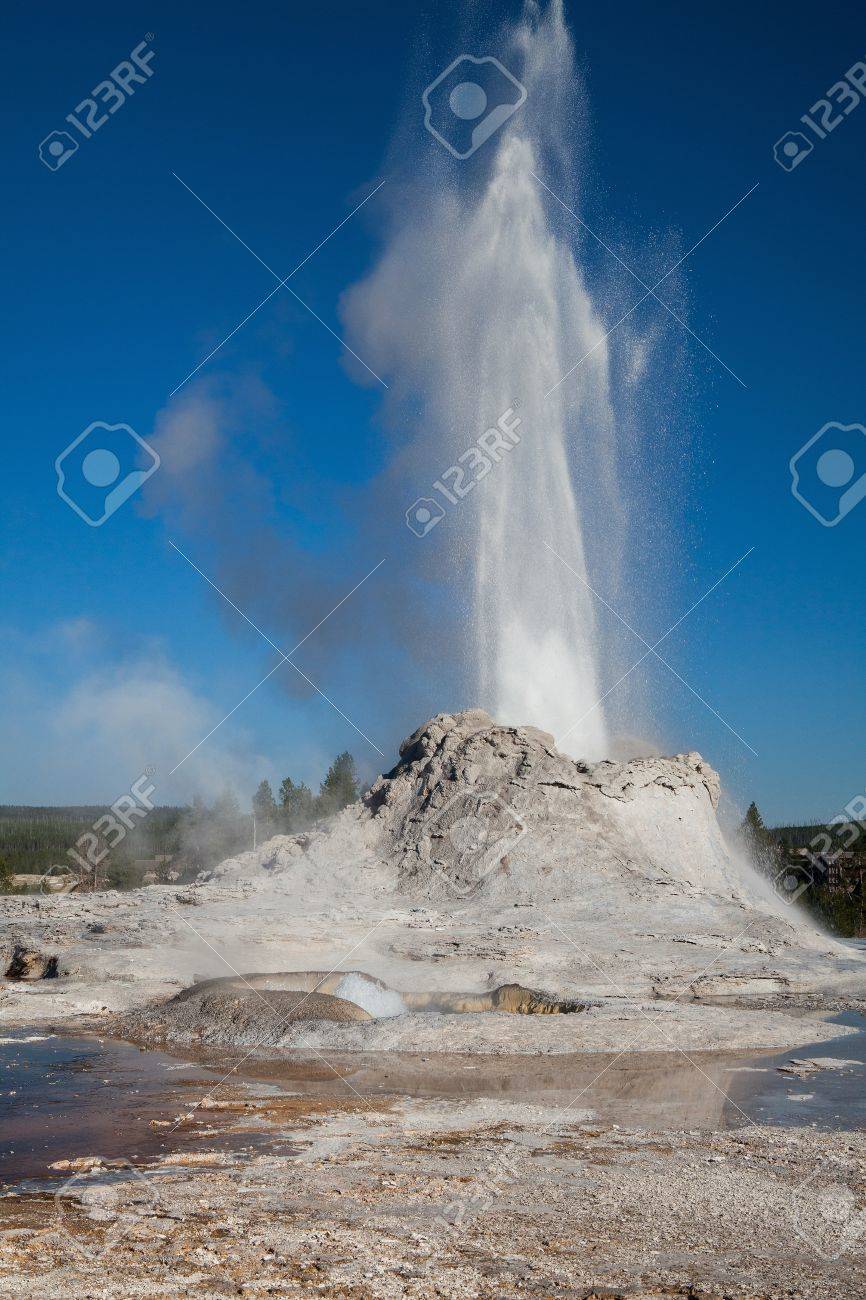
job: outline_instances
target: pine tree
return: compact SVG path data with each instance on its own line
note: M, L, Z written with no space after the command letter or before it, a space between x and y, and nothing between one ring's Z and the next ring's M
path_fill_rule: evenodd
M7 862L4 858L0 858L0 894L6 894L14 892L13 877L13 873Z
M254 841L260 843L269 838L275 833L278 816L278 809L270 783L266 780L262 780L252 798L252 806Z
M252 799L252 808L258 820L271 825L276 819L277 806L270 783L266 780L262 780L259 785Z
M242 814L240 804L235 794L227 787L214 803L210 816L208 853L216 852L218 861L235 854L248 847L251 841L251 832L250 819Z
M287 831L302 830L313 823L316 813L316 802L311 790L302 782L296 785L289 776L282 781L280 788L280 803L284 825Z
M741 829L742 836L756 845L762 845L766 837L766 828L760 813L754 800L748 807Z
M764 874L775 874L781 859L779 846L765 825L754 800L749 806L739 830L739 835L748 856L753 865Z
M354 760L349 751L343 751L332 763L320 787L319 804L321 815L331 815L357 800L359 793Z
M229 822L235 822L241 817L241 809L240 804L235 794L230 788L226 787L214 803L212 811L212 817L220 821Z
M195 794L192 803L181 815L181 851L186 857L192 870L197 871L204 870L207 864L206 846L208 833L207 823L209 814L205 802L199 794Z

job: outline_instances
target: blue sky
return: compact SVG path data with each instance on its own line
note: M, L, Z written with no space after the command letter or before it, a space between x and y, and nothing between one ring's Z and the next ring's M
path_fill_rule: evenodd
M155 760L166 800L229 780L245 794L258 775L318 780L335 751L352 748L367 776L390 765L424 690L395 703L400 674L366 660L364 587L328 623L338 647L331 659L297 658L329 700L307 689L285 666L239 704L276 663L276 651L215 594L170 543L222 580L219 584L283 651L291 649L373 565L392 521L379 517L371 544L355 505L394 451L379 421L380 393L356 382L341 347L340 296L368 272L380 245L397 132L404 165L424 169L441 148L424 129L418 92L465 47L460 6L334 4L324 9L256 4L246 6L91 5L85 19L66 6L9 6L4 17L12 56L3 90L7 160L6 472L0 485L4 746L0 801L39 803L112 799ZM863 665L866 618L860 593L866 503L825 529L791 496L788 459L827 422L866 423L866 375L862 363L864 146L866 107L861 103L790 173L773 161L773 145L866 51L866 38L851 6L729 5L722 11L631 4L592 10L565 5L588 91L589 118L582 126L581 216L650 284L754 186L758 187L688 258L676 280L676 309L743 385L686 332L677 330L676 386L655 405L666 432L653 463L656 491L676 483L661 560L634 559L654 580L632 616L651 644L743 554L755 548L665 643L665 657L694 691L657 663L642 684L665 749L699 749L720 769L734 803L756 798L769 821L827 818L865 787ZM146 438L212 405L218 467L162 473L100 528L90 528L57 497L53 459L93 421L125 422ZM149 32L153 76L56 172L41 164L36 147ZM272 274L177 180L178 176L279 275L288 275L383 179L386 185L300 268L290 282L307 306L281 289L170 399L171 392L276 287ZM497 22L517 6L475 6L472 49L495 55ZM398 499L388 553L392 573L408 540ZM171 779L167 770L236 706L236 710ZM661 308L650 299L637 310L648 331ZM621 628L629 663L643 646ZM428 712L463 702L434 698Z

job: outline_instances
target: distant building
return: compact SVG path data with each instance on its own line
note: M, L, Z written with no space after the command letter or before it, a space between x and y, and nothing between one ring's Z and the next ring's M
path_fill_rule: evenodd
M819 854L807 847L798 847L787 851L784 856L784 861L788 865L802 869L807 863L813 871L817 882L821 884L831 893L850 893L859 887L862 891L864 875L866 875L866 855L856 853L851 850L839 850L831 851L826 854Z
M163 854L147 859L135 860L133 865L138 870L142 872L141 883L147 885L158 883L162 880L170 882L177 881L180 877L180 870L171 869L170 865L174 859L174 855Z
M22 890L26 892L59 893L68 893L78 888L81 882L79 877L63 867L53 869L50 873L38 874L23 873L12 875L12 887L17 890Z

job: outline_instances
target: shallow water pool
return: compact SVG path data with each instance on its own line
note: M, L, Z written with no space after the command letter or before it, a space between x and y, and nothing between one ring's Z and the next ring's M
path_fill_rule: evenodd
M259 1097L268 1092L319 1100L412 1098L467 1100L486 1098L570 1109L576 1118L588 1111L600 1122L647 1129L725 1129L751 1123L842 1129L866 1125L866 1018L849 1012L834 1019L860 1029L860 1033L780 1053L638 1052L620 1054L584 1053L549 1056L472 1056L452 1054L301 1053L276 1061L256 1061L242 1054L189 1060L110 1039L15 1032L0 1040L0 1184L50 1175L49 1164L61 1159L95 1155L137 1162L193 1145L196 1150L282 1147L291 1140L265 1123L259 1133L228 1131L235 1116L197 1110L194 1124L175 1122L212 1093L222 1098L241 1089ZM848 1062L842 1069L824 1069L802 1080L778 1072L792 1058L834 1058Z
M0 1040L0 1185L48 1174L50 1164L58 1160L97 1155L107 1159L126 1159L133 1163L179 1149L194 1141L197 1150L239 1145L237 1136L219 1132L226 1120L206 1110L198 1116L210 1131L204 1136L201 1127L175 1123L218 1087L226 1072L119 1041L88 1036L70 1037L35 1030L7 1032ZM239 1080L236 1075L231 1081L236 1091Z

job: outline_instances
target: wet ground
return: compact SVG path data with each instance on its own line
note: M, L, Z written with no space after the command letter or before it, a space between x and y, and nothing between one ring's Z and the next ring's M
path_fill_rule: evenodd
M832 1017L835 1022L859 1028L861 1032L779 1053L661 1052L593 1053L535 1057L471 1057L448 1054L413 1055L349 1054L268 1062L245 1062L244 1070L293 1094L344 1097L350 1096L472 1099L477 1097L593 1110L600 1121L645 1129L696 1128L722 1130L750 1123L815 1126L829 1129L866 1128L866 1017L851 1012ZM808 1056L850 1062L840 1069L824 1069L803 1079L780 1073L779 1067Z
M761 1124L808 1125L823 1129L858 1129L866 1131L866 1017L856 1012L846 1012L833 1017L833 1022L858 1028L858 1034L806 1046L772 1057L760 1065L761 1072L751 1071L737 1072L730 1093L734 1115L727 1109L727 1116L732 1123L745 1122L744 1116L736 1114L740 1107L751 1122ZM780 1073L778 1067L787 1065L793 1058L799 1061L813 1057L823 1060L829 1058L850 1063L840 1068L827 1069L799 1078Z
M226 1072L115 1040L87 1036L69 1037L41 1030L10 1032L0 1039L0 1187L49 1174L49 1167L54 1161L92 1155L138 1163L194 1143L197 1150L237 1149L242 1142L228 1130L227 1117L204 1110L194 1130L180 1120L209 1093L225 1097L227 1089L217 1090ZM235 1094L246 1085L235 1076L232 1087Z
M627 1128L722 1130L750 1123L841 1129L866 1128L866 1019L854 1012L833 1019L860 1028L860 1033L778 1054L649 1052L614 1055L593 1053L543 1057L472 1057L452 1055L309 1054L267 1063L239 1055L191 1061L110 1039L17 1032L0 1041L0 1185L46 1176L54 1161L93 1155L139 1162L194 1144L196 1150L235 1149L282 1141L272 1129L258 1134L228 1130L236 1115L195 1109L203 1097L224 1098L266 1093L314 1100L471 1099L482 1097L593 1110L600 1120ZM798 1078L778 1072L792 1058L833 1058L850 1063ZM180 1121L194 1109L195 1124Z

